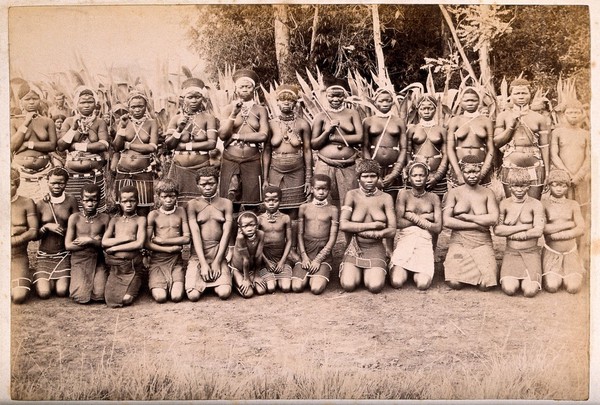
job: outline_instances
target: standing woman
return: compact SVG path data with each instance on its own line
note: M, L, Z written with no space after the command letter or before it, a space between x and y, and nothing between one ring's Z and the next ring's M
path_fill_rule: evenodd
M181 94L182 102L182 110L169 121L165 143L168 149L175 152L167 176L179 185L179 194L178 201L184 206L191 200L201 195L197 185L197 172L202 167L210 165L209 152L216 148L217 138L217 119L205 110L205 97L206 89L203 81L196 78L189 78L183 82Z
M154 177L155 155L157 150L158 134L157 122L146 115L148 100L142 92L132 91L128 98L129 113L121 116L119 120L117 133L112 145L116 153L120 152L116 170L115 183L115 196L119 196L119 191L123 186L132 185L136 187L139 196L138 213L143 216L147 216L154 203L154 189L153 185Z
M280 188L282 192L280 209L290 212L292 219L296 219L299 206L306 201L307 193L309 189L312 176L312 151L310 146L311 128L307 121L297 116L294 111L298 98L297 90L294 86L282 85L277 88L277 99L280 115L269 122L269 133L263 154L263 177L265 181L265 186L269 184Z
M376 160L382 166L382 181L383 191L388 192L394 199L402 185L401 173L405 165L407 144L405 123L391 112L394 104L394 92L380 87L373 97L373 103L377 109L374 115L367 118L363 121L363 154L364 158Z
M426 190L432 192L442 198L447 189L446 172L448 161L448 157L446 151L446 129L436 123L434 119L437 107L437 102L433 96L427 95L422 96L417 105L420 121L416 124L408 126L407 132L408 142L407 147L409 156L412 161L425 163L428 167L430 172L426 184Z
M476 155L483 163L481 170L481 186L490 187L494 152L493 123L489 118L479 112L480 97L477 91L471 87L467 87L461 94L461 107L464 113L451 118L448 127L447 150L448 159L450 164L447 177L450 187L456 187L465 183L460 167L463 157L469 155Z
M10 143L12 159L11 166L18 170L20 176L21 194L33 199L41 198L47 191L47 175L52 168L50 153L54 152L56 148L57 136L54 122L49 118L40 115L41 98L43 94L41 89L23 82L18 93L20 100L20 108L23 115L10 119L11 132Z
M531 99L531 92L529 82L524 79L515 79L510 85L510 98L513 104L512 108L501 112L497 117L494 132L494 142L503 154L502 168L499 174L504 187L505 194L508 198L512 194L508 185L508 176L511 171L525 169L530 179L529 195L539 200L541 196L547 175L550 169L549 132L546 118L540 114L531 110L529 106Z
M219 191L221 196L234 202L234 210L251 209L256 210L261 202L261 148L266 140L269 126L268 121L268 114L266 108L255 103L254 94L258 78L255 72L246 69L236 70L233 76L235 83L235 92L238 99L224 109L225 114L228 118L222 121L219 131L219 137L224 143Z
M344 107L344 103L347 93L343 86L344 82L336 79L329 84L325 91L328 104L323 111L317 114L314 119L312 130L311 147L317 151L317 159L315 165L314 173L325 174L331 178L331 184L332 200L338 208L347 192L352 189L358 188L358 183L355 171L356 160L359 156L358 148L363 140L363 128L358 111Z
M67 151L65 166L69 175L69 181L64 193L75 197L81 210L81 188L88 183L97 184L100 188L100 201L97 212L106 212L106 188L103 170L106 163L105 155L109 147L107 127L106 122L97 116L96 110L97 94L89 87L81 86L75 91L74 102L77 110L75 116L69 117L63 122L57 146L58 151Z

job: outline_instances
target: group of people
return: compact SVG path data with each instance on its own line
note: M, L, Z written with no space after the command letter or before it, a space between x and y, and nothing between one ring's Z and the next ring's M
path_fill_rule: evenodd
M589 132L581 128L584 107L574 100L563 107L566 121L552 130L547 118L532 109L529 83L519 78L510 84L511 103L493 121L481 112L482 95L470 86L459 93L461 112L444 124L437 120L438 98L424 94L416 104L417 121L408 124L392 111L397 97L392 90L380 88L372 95L373 114L365 118L346 102L348 94L343 82L333 80L325 85L327 105L313 117L312 124L298 114L298 88L287 84L277 87L277 115L255 101L258 78L253 71L241 69L234 73L236 98L217 119L207 108L207 88L200 79L190 78L182 83L180 110L163 130L148 112L149 98L144 92L133 91L111 127L98 113L96 92L85 85L75 91L73 112L56 103L57 116L40 115L41 89L25 83L19 93L21 113L11 118L12 298L15 303L24 302L33 286L39 297L69 296L77 302L104 301L111 308L131 304L145 282L156 302L198 300L208 287L224 300L236 289L245 298L278 290L324 292L333 266L332 251L341 230L347 245L339 267L340 286L350 292L362 285L375 294L383 289L387 279L393 288L401 288L411 276L418 289L428 289L433 279L435 242L443 226L452 230L444 266L445 280L452 289L474 284L484 290L500 284L504 293L534 296L541 288L554 292L562 286L571 293L581 290L586 273L576 241L585 234L585 221L589 219ZM499 204L491 187L496 147L504 154L498 173L506 195ZM490 232L508 239L499 275ZM27 253L28 243L39 240L32 274ZM166 151L170 159L157 177L158 151ZM114 195L116 210L107 209L107 195ZM184 262L182 253L189 247L189 260ZM107 191L107 175L115 188ZM543 250L537 243L544 236Z

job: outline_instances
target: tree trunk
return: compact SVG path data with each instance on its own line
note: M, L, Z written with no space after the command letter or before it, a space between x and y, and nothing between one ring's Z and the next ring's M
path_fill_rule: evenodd
M466 55L463 47L459 39L455 28L451 18L444 6L440 4L439 7L446 22L451 32L453 38L460 54L462 58L466 69L472 77L475 81L477 77Z
M274 15L274 30L275 46L278 70L279 78L279 83L292 83L295 79L295 72L292 66L290 55L290 36L288 22L288 5L273 5Z
M314 64L314 59L316 39L319 20L319 4L315 5L315 9L313 19L311 39L310 45L309 56L309 60L311 64Z
M374 44L377 62L377 69L379 77L385 77L385 63L383 51L382 47L381 34L380 22L377 4L374 4L369 7L371 7L373 22L373 30Z
M489 51L490 41L488 37L482 44L478 51L481 80L483 84L488 84L491 80L491 75L490 60ZM491 10L489 5L479 5L483 12L489 14Z

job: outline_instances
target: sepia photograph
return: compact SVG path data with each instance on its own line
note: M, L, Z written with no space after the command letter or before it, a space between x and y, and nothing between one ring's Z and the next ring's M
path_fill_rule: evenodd
M1 230L8 271L3 282L1 401L324 401L415 401L458 400L600 402L597 345L596 219L592 205L592 173L598 171L598 154L593 145L596 67L597 7L588 2L469 2L465 3L359 2L146 3L8 1L4 9L1 122L8 133L0 143L3 195L10 209Z

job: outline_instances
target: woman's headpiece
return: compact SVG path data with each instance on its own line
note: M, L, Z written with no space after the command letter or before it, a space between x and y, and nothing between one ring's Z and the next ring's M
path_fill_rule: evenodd
M187 78L182 84L182 88L180 94L181 97L185 97L188 94L192 92L196 92L200 93L203 97L206 97L207 91L205 84L201 79L195 78Z
M250 82L254 86L256 86L256 84L259 80L257 74L253 71L249 69L237 69L233 75L233 80L236 85L240 82L245 80Z

